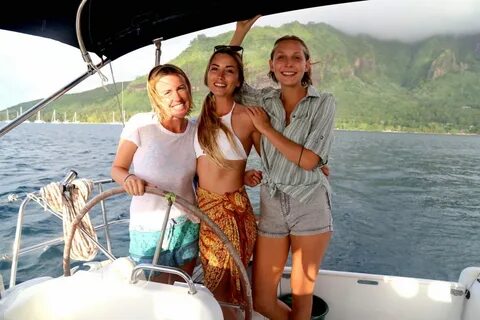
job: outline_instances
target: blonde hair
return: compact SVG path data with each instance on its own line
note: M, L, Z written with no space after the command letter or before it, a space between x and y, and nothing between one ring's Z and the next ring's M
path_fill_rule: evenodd
M168 114L163 110L169 106L166 106L162 95L158 93L155 87L158 81L163 77L169 75L177 75L183 79L187 86L188 94L188 98L190 103L190 107L187 115L189 114L192 108L193 100L192 95L191 84L187 76L183 70L176 66L171 64L165 64L156 66L150 70L147 80L147 91L150 102L153 110L157 115L160 121L164 120Z
M199 118L198 131L198 139L201 146L205 152L213 161L217 165L224 168L231 168L232 166L226 160L217 143L217 137L220 129L224 132L230 144L235 149L233 150L238 151L238 147L233 138L233 132L221 122L221 118L216 114L215 109L216 103L214 94L209 92L204 100ZM214 52L209 61L204 76L204 84L208 86L208 73L212 62L215 56L220 53L228 54L229 56L233 57L237 64L240 86L236 88L234 94L240 89L244 82L244 69L241 57L238 53L228 48L224 48Z
M270 56L270 60L273 60L275 53L275 52L278 47L279 43L283 41L287 41L291 40L299 42L303 48L303 51L306 61L310 61L310 55L309 50L305 42L300 38L294 35L285 35L275 41L274 46L271 52ZM307 87L308 85L312 85L311 72L311 68L309 68L304 74L302 78L301 83L303 87ZM276 83L278 83L278 81L273 71L269 71L267 75Z

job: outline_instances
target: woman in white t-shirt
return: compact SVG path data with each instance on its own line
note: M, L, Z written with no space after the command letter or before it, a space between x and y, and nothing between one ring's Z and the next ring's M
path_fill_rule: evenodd
M133 196L130 207L130 236L129 255L137 263L152 263L180 268L192 275L198 255L199 221L192 221L184 210L173 205L169 217L162 244L162 248L158 261L153 261L155 250L161 235L161 231L167 208L167 201L160 196L144 193L145 185L154 186L173 192L190 202L195 203L193 183L196 169L196 160L193 144L195 132L195 124L186 118L192 107L191 85L187 76L181 69L173 65L167 64L154 67L149 74L147 82L147 89L153 112L135 114L125 126L121 135L115 159L112 166L111 175L116 182L125 188L126 192ZM167 275L153 277L153 281L171 282Z

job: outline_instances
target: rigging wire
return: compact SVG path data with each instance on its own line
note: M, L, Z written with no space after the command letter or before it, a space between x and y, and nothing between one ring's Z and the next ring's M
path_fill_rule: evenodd
M117 105L120 111L120 117L122 125L125 126L125 111L123 107L123 81L122 84L122 88L121 92L122 96L122 98L120 101L119 94L120 94L118 90L116 81L114 75L112 64L110 64L110 70L112 78L113 87L114 87L115 94L114 94L116 99Z

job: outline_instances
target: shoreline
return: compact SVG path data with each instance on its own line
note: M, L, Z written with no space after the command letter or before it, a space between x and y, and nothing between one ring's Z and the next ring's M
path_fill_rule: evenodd
M437 132L408 131L384 130L375 130L353 129L348 129L334 128L335 131L361 132L384 133L391 133L395 134L400 133L418 134L439 135L462 136L479 136L480 133L459 133ZM61 124L68 125L107 125L124 125L120 122L62 122L57 123L45 122L41 123L29 122L23 122L28 124L43 125L63 125ZM4 121L0 121L0 124L4 124L9 123Z
M407 134L405 133L412 134L419 134L436 135L440 135L461 136L479 136L480 134L480 133L453 133L437 132L433 132L411 131L406 131L384 130L373 130L351 129L342 129L336 128L333 130L337 131L341 131L354 132L354 131L361 132L383 133L391 133L396 134L400 133Z

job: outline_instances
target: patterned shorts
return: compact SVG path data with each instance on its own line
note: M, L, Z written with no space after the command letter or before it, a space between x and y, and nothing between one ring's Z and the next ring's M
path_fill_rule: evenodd
M167 224L161 252L158 261L154 264L174 267L180 267L197 258L199 253L198 242L200 225L191 221L184 216L179 218L171 219ZM137 263L152 263L156 248L161 235L161 231L142 231L130 230L130 238L129 253L131 258Z

